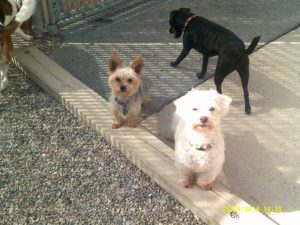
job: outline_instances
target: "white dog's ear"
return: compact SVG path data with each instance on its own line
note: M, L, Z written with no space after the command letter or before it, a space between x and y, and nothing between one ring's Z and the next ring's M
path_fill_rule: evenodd
M174 102L175 108L176 106L175 115L177 118L182 118L182 119L187 117L188 115L188 109L190 108L189 106L194 103L195 99L193 96L195 89L193 89L186 94L180 98L175 101Z
M184 101L183 102L181 98L178 102L178 99L175 103L176 109L174 115L175 117L184 118L186 114L186 105Z
M216 93L216 99L215 99L218 106L220 110L221 114L221 116L225 116L229 111L230 105L232 101L233 100L229 97L225 95Z

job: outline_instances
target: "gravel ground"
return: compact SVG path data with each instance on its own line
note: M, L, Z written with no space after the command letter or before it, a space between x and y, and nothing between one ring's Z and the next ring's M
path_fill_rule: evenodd
M194 217L192 213L181 205L130 162L116 149L111 149L104 140L93 131L76 119L58 102L44 93L17 68L11 65L9 75L10 84L7 90L0 94L0 218L0 224L204 224L201 220Z

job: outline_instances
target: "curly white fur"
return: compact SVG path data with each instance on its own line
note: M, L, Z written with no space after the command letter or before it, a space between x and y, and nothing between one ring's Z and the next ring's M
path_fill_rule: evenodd
M215 179L222 169L223 164L225 160L224 149L225 151L224 140L219 123L222 116L226 115L229 110L229 106L231 102L231 98L227 96L219 94L214 91L202 91L192 90L183 97L176 105L175 120L175 156L176 166L180 173L183 186L188 187L192 186L195 182L201 189L211 189Z

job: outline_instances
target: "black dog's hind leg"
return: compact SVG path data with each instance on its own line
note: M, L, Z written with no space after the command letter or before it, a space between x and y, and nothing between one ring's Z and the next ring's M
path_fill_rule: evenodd
M238 72L241 80L244 93L245 111L246 114L251 114L251 108L250 104L248 88L249 74L249 60L248 56L244 56L242 60L243 60L243 62L237 69Z
M216 87L218 93L222 94L222 91L221 86L226 76L230 73L235 70L235 64L233 61L229 60L228 61L228 56L219 56L219 57L216 68L214 78L214 80Z
M177 58L176 61L171 62L170 64L172 67L176 67L189 53L191 49L192 48L183 48L180 54Z
M221 56L218 61L214 78L215 83L218 93L222 94L222 90L221 87L222 83L227 75L236 69L237 69L238 72L241 79L243 89L244 93L245 108L245 112L246 114L250 114L251 112L251 108L249 98L248 86L249 74L249 59L247 55L243 56L241 56L239 60L237 57L230 57L230 55L225 55L227 56Z
M208 62L209 58L207 55L203 55L203 59L201 73L197 73L197 78L202 79L205 75L207 71Z

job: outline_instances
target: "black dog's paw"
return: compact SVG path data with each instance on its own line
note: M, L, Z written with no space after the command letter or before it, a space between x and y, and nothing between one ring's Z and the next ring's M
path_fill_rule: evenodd
M251 113L251 108L245 108L245 114L250 115Z
M198 79L201 79L205 77L205 73L201 73L203 72L199 73L196 74Z
M178 64L176 62L172 62L169 64L173 67L176 67Z

